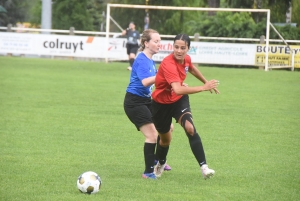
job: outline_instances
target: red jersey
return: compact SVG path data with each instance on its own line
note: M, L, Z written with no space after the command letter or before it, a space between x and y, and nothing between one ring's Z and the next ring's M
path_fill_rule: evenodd
M182 85L186 77L189 68L193 68L191 61L190 55L186 55L184 59L184 64L181 64L177 63L173 55L173 53L171 53L171 54L164 58L160 66L156 75L155 84L155 89L152 94L152 97L154 101L159 103L166 104L170 104L175 102L180 99L183 95L176 95L173 91L171 85L172 82L180 82L181 84Z

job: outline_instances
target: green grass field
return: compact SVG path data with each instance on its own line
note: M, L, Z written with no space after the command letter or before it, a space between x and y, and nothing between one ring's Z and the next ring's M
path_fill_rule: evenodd
M130 73L126 69L128 63L107 63L78 61L0 57L0 172L1 178L0 201L21 200L40 201L96 200L117 201L134 200L138 201L151 200L201 200L205 201L260 200L300 200L300 73L282 70L264 71L255 69L204 67L199 67L207 79L220 79L219 95L204 92L190 96L192 112L197 130L203 141L208 163L217 173L211 180L203 180L200 170L189 147L188 141L182 128L176 123L168 158L172 171L164 173L157 181L141 179L141 175L144 169L143 152L144 138L128 120L123 110L123 100ZM82 173L89 170L98 172L103 182L100 192L94 195L80 194L76 186L77 177ZM200 83L190 75L186 81L191 87Z

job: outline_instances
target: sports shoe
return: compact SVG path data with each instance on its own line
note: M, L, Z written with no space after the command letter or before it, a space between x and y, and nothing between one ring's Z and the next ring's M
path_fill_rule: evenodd
M164 169L164 171L170 171L171 170L171 166L169 166L166 162Z
M155 174L153 173L143 173L142 176L143 178L148 179L157 179Z
M213 169L209 169L207 164L203 165L201 167L202 174L204 179L208 179L212 177L213 175L214 177L215 171Z
M130 66L126 68L128 69L127 70L131 71L132 69L132 67Z
M154 173L156 176L157 177L161 177L162 174L166 165L166 163L162 165L158 162L160 161L158 161L154 168Z
M171 166L170 166L166 163L164 170L165 171L170 171L172 169ZM158 160L155 160L154 164L157 164Z

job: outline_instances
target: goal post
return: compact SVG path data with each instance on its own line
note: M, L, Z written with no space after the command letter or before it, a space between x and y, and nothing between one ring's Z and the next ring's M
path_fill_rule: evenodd
M287 42L278 31L271 22L270 25L271 27L280 38L282 40L289 50L291 50L290 53L292 58L291 59L291 65L283 66L272 66L271 69L274 68L291 68L292 71L294 71L294 64L295 52L290 46Z
M265 13L267 14L266 27L266 42L265 47L266 45L265 60L265 71L268 71L269 45L270 20L270 9L248 9L228 8L213 8L193 7L186 7L166 6L142 5L121 4L109 4L108 2L107 6L106 25L106 45L105 43L106 51L105 61L108 62L108 50L109 40L110 20L110 14L111 8L115 7L120 8L142 9L146 9L151 10L149 9L166 10L175 10L196 11L216 11L235 12L254 12Z

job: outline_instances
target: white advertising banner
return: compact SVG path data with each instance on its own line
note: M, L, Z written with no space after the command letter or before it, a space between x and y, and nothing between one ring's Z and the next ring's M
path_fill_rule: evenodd
M199 63L216 64L222 64L247 65L254 65L255 63L254 57L255 59L256 44L245 44L223 43L212 43L204 42L194 47L195 56L191 58L199 61ZM198 58L193 58L196 57Z
M243 44L221 43L197 42L191 42L190 49L188 53L191 57L193 63L221 64L238 65L254 65L255 63L254 57L255 59L256 44ZM173 41L162 41L162 46L160 52L154 56L154 60L161 61L162 59L173 51Z
M16 33L0 33L0 53L27 54L41 55L60 56L80 57L95 58L105 58L107 53L109 59L127 60L128 58L126 51L126 39L120 38L110 38L108 46L108 52L105 50L106 44L105 46L106 39L103 37L77 36L61 35L36 34Z
M0 31L0 53L14 53L19 54L17 53L24 54L34 54L36 53L35 46L35 38L30 34L24 34L24 35L12 33L1 33Z
M126 38L109 38L108 48L105 44L107 42L105 37L78 36L64 35L33 34L21 33L14 33L0 32L0 53L5 54L9 53L16 54L29 54L38 55L61 56L78 57L97 58L101 58L105 59L107 55L109 60L127 60L128 58L126 51ZM255 65L256 44L245 44L223 43L195 42L191 42L189 53L192 59L193 63L219 64L234 65ZM160 52L152 57L156 61L160 61L173 51L173 40L162 40Z

